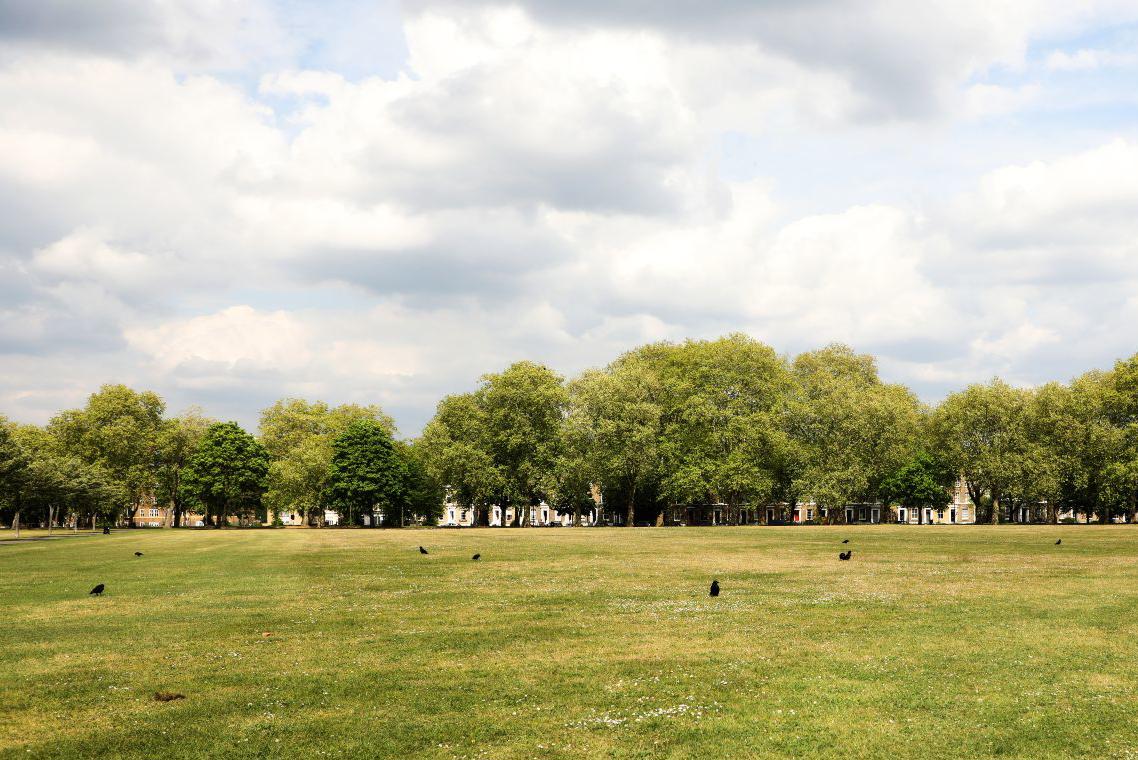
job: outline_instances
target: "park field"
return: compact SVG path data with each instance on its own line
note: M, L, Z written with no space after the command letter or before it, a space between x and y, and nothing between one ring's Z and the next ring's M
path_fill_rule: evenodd
M863 526L782 528L375 530L144 530L0 545L0 756L79 758L387 757L392 758L697 758L796 757L895 758L1138 758L1138 532L1126 526ZM185 700L155 702L157 690L185 694ZM707 597L711 578L720 579L722 597ZM99 581L108 587L102 599L86 594ZM849 547L853 560L839 563L838 551Z

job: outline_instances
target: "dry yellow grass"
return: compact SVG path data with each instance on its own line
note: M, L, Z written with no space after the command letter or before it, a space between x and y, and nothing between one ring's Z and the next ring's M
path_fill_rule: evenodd
M422 757L426 758L725 757L1138 757L1138 638L1138 533L1126 526L956 527L883 526L870 528L599 529L124 531L110 535L0 546L0 753L24 757ZM154 702L158 690L186 694L184 701ZM706 596L713 576L724 586L719 599ZM103 599L86 596L96 582L108 584ZM853 548L853 561L837 562L840 548Z

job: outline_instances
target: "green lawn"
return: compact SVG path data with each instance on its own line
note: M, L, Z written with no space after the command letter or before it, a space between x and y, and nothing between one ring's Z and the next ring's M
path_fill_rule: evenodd
M969 527L597 529L131 531L0 546L0 757L708 758L713 757L1138 758L1138 532L1126 526ZM851 537L852 562L837 561L842 537ZM185 700L155 703L157 690L183 693ZM720 599L706 596L713 576L723 585ZM108 586L102 599L86 595L98 581Z

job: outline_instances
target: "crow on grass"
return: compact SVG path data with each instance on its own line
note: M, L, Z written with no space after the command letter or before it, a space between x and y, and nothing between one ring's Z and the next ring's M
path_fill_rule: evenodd
M472 556L472 560L476 561L480 560L481 555L479 554L481 553L477 553Z
M135 553L134 551L134 556L139 557L140 557L144 556L142 552L138 551L136 551Z
M852 554L852 550L848 550L845 552L839 553L839 559L844 561L850 559Z
M105 589L105 586L102 582L93 588L89 593L90 595L101 596Z
M710 587L709 594L712 597L718 597L720 593L720 588L717 580L713 580Z
M849 543L849 539L845 539L840 543L847 544Z
M426 555L429 553L423 546L419 546L418 548L420 553L424 555Z
M1055 543L1055 545L1061 545L1061 539L1058 539Z

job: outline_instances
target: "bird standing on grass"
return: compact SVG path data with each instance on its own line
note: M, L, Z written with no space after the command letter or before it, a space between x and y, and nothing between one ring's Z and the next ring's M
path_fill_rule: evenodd
M1061 545L1061 538L1055 542L1055 545Z
M844 561L850 559L852 554L852 550L848 550L845 552L839 553L839 559Z
M710 587L709 595L712 597L718 597L720 593L720 588L717 580L713 580Z
M424 547L420 546L419 547L419 552L424 555L426 555L429 553Z
M849 543L849 538L845 539L840 543L847 544Z
M105 586L102 582L93 588L89 593L90 595L101 596L105 589Z
M479 554L481 553L477 553L472 556L472 560L476 561L480 560L481 555Z
M142 557L143 555L143 553L139 551L134 552L134 556L138 557Z

